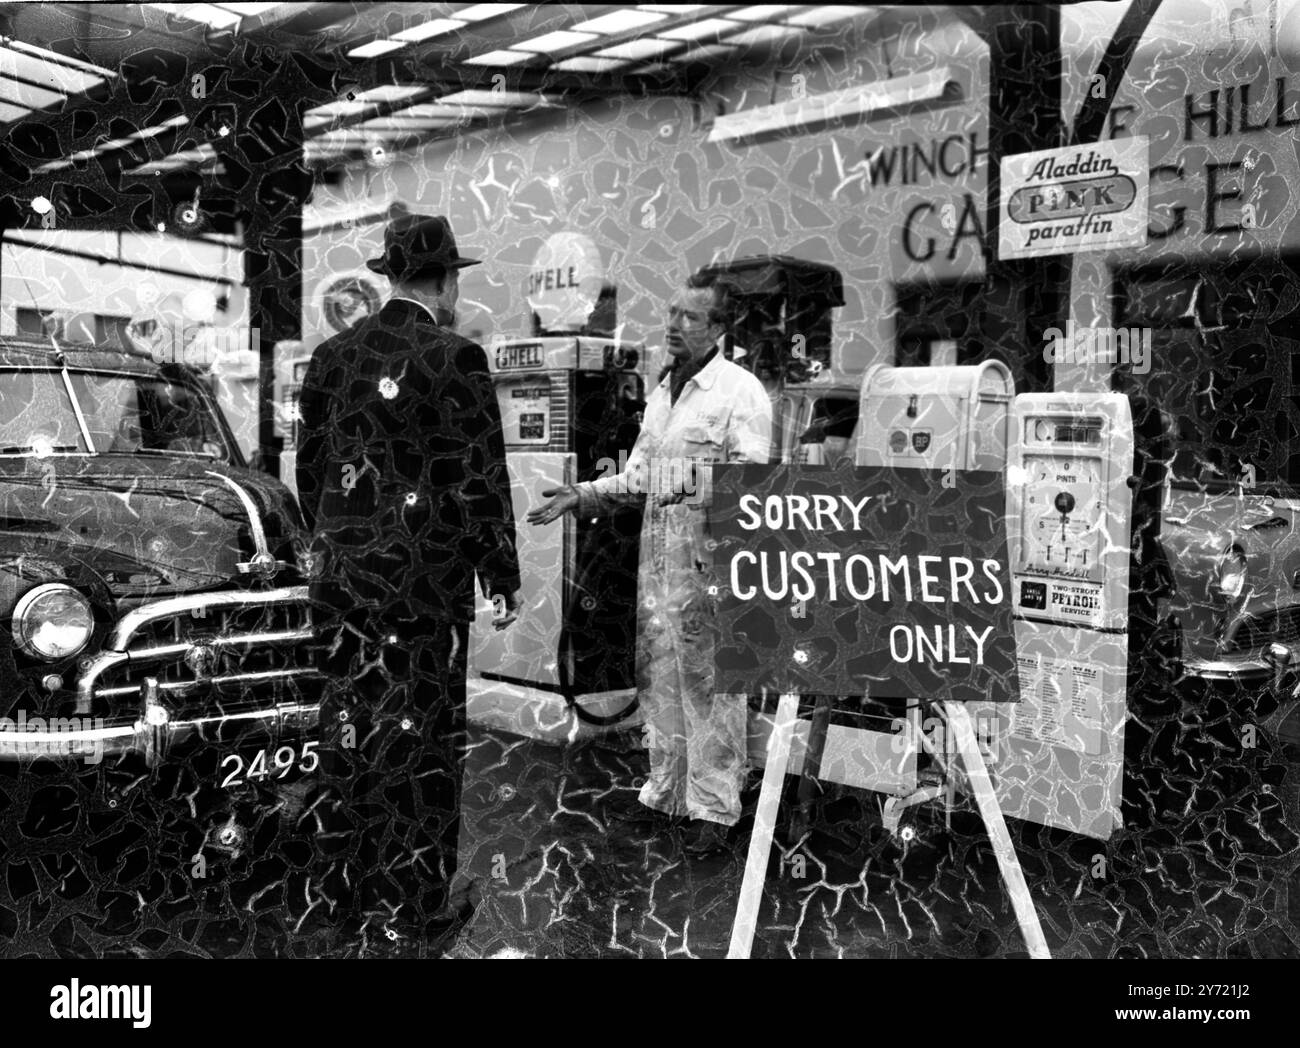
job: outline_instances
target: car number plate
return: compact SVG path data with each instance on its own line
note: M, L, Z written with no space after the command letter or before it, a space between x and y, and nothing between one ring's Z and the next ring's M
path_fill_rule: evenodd
M221 759L218 772L221 788L232 789L246 784L282 780L293 774L310 774L318 768L320 760L316 747L320 744L318 739L297 745L287 743L254 751L250 755L248 751L227 754Z

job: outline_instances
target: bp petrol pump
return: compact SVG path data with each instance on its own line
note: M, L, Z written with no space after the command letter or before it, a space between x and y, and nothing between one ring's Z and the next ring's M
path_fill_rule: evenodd
M866 372L861 389L857 431L856 466L1002 471L1011 437L1009 411L1014 389L1009 369L997 360L974 366L909 368L875 365ZM918 702L877 701L865 704L856 702L839 704L824 725L802 722L794 727L790 772L801 772L808 747L821 751L814 773L823 780L887 794L886 819L895 823L904 803L939 795L931 787L921 787L917 745L899 746L900 738L917 740L926 726ZM755 763L764 763L774 719L768 709L752 722L748 750Z
M882 364L872 366L864 375L859 410L858 437L855 460L858 466L952 470L1003 470L1011 437L1009 411L1015 387L1010 371L1002 362L994 360L969 366L899 368ZM899 746L900 729L912 740L919 740L929 725L916 701L901 705L879 707L875 717L863 711L837 730L833 725L826 743L830 755L857 755L822 763L823 775L832 779L840 768L850 783L891 795L885 806L886 824L896 825L899 812L909 801L937 796L936 787L920 785L917 763L919 746Z
M640 510L632 506L595 519L564 518L551 528L532 528L523 523L528 510L545 502L542 491L620 471L637 437L645 398L645 354L643 345L592 332L598 304L609 299L596 246L580 234L564 233L551 237L539 252L529 279L528 298L534 314L534 337L492 341L486 348L502 418L521 572L522 615L512 628L497 633L490 625L492 606L480 596L470 640L469 716L477 722L536 738L559 740L630 720L635 711L635 639Z

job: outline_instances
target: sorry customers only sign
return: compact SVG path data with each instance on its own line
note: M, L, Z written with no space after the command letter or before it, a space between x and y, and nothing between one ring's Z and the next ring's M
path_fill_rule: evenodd
M721 693L788 692L888 698L920 697L961 701L1018 701L1011 585L1008 570L1003 479L1001 473L860 467L826 468L737 464L714 467L709 523L720 632L715 690Z

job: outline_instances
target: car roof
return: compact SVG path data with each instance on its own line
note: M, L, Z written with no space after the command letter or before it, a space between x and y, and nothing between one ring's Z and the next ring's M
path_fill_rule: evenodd
M69 367L93 370L109 370L151 375L158 374L160 363L145 353L113 348L93 347L60 344L59 347ZM51 368L57 366L55 347L51 342L30 338L8 336L0 338L0 368Z

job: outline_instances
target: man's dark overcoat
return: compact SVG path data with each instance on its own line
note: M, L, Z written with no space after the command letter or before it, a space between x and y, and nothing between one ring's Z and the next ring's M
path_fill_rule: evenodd
M465 733L466 654L476 571L491 593L514 593L519 587L514 521L498 403L482 347L438 325L430 311L410 300L397 299L316 349L301 387L297 480L301 507L312 534L316 564L310 589L326 638L320 665L331 677L322 710L323 775L332 799L323 848L330 857L321 889L346 912L384 917L400 907L397 921L430 927L445 914L448 887L455 871Z

